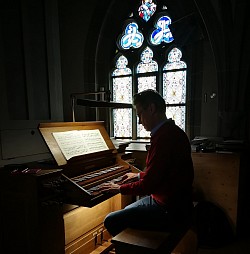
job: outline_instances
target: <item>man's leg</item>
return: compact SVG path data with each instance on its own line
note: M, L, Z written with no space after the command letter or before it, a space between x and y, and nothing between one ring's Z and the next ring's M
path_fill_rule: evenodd
M168 218L168 215L165 209L160 206L149 196L147 196L129 205L122 210L116 211L111 213L107 215L104 221L104 225L111 235L114 236L122 231L128 227L140 229L155 230L164 230L168 228L170 222Z

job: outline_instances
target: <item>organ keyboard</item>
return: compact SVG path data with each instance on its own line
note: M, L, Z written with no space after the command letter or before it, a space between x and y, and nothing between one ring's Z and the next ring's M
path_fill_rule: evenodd
M103 193L99 191L100 185L107 182L111 182L118 183L122 181L122 177L126 172L131 172L131 168L128 166L116 164L113 166L103 168L90 173L81 175L71 178L67 177L66 175L62 174L63 178L67 181L63 181L63 187L65 194L64 200L67 200L67 203L81 205L91 207L113 196L115 194L107 193Z
M107 182L111 182L118 183L122 181L122 174L123 176L125 172L124 170L124 166L118 165L117 165L103 169L100 170L93 173L88 174L80 176L78 176L72 179L68 179L71 180L69 181L75 183L83 188L87 191L88 195L93 196L101 195L102 193L99 192L99 187L102 183Z

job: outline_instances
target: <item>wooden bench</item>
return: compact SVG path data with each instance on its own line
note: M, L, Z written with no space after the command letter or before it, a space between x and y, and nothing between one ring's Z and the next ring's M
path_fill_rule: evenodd
M128 228L123 231L114 237L113 237L111 241L114 245L116 254L163 254L193 254L197 253L197 238L196 234L194 230L190 228L183 231L174 233L154 231L147 231Z

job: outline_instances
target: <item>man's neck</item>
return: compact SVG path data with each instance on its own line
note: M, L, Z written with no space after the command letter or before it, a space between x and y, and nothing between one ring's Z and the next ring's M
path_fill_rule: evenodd
M155 131L156 133L158 129L168 120L166 116L161 118L160 118L154 126L151 131L151 136L155 134Z

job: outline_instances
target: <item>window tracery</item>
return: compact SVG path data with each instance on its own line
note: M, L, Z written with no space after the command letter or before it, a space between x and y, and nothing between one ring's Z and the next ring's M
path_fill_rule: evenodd
M141 4L138 10L139 16L140 17L147 22L153 15L155 13L157 5L151 0L142 0L141 3Z
M159 7L153 0L142 0L138 12L138 18L148 22L150 18L155 19L154 23L154 27L143 27L143 22L136 22L136 15L132 15L133 19L128 19L127 24L122 34L118 37L117 44L119 49L124 52L119 52L120 56L117 58L115 68L111 74L113 101L131 103L133 94L148 89L158 90L162 95L166 102L166 114L168 118L172 118L178 126L185 130L186 120L186 86L187 66L185 62L181 60L182 56L182 52L178 47L172 46L174 38L170 28L171 19L167 12L167 7L162 5L161 15L155 16ZM113 135L116 137L130 138L135 136L139 138L148 138L151 134L145 130L142 125L139 125L137 117L133 114L132 109L114 109L112 117L113 119ZM166 59L154 58L154 53L157 48L159 53L159 46L161 55L166 55ZM135 56L139 57L139 62L135 62ZM170 45L167 47L162 47L162 44ZM128 57L125 52L129 52ZM130 69L128 66L134 66Z

